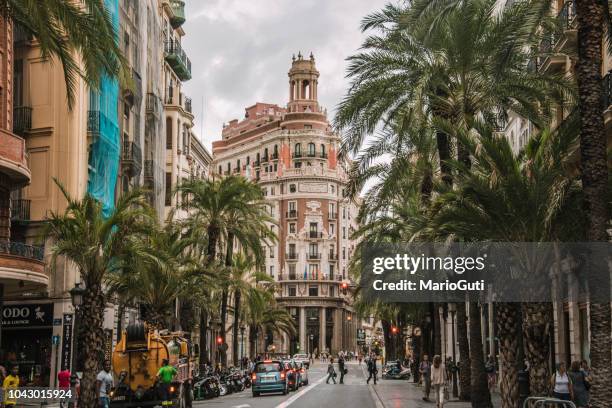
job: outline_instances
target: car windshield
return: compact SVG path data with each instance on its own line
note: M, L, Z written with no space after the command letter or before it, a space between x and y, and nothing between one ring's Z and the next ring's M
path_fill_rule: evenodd
M268 363L258 363L255 367L255 372L258 373L262 373L277 372L281 370L281 365L277 362L272 362Z
M307 355L305 354L298 354L294 355L294 358L307 358Z

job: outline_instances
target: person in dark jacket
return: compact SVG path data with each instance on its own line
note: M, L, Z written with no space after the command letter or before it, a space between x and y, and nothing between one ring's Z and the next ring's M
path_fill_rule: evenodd
M335 381L336 373L334 367L334 361L332 357L329 362L327 372L328 376L326 382L328 385L329 383L329 382L331 379L335 385L336 383L336 379Z
M343 384L343 381L345 373L345 362L343 354L340 354L339 356L338 363L340 374L339 384Z
M366 382L369 385L369 381L373 378L374 383L376 386L377 380L377 375L376 356L373 354L371 354L369 359L367 363L367 365L369 376Z

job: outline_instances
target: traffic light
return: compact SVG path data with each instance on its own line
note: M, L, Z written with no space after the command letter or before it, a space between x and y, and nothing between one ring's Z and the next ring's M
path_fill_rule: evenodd
M218 336L216 340L217 344L219 345L223 344L223 338L220 336Z
M348 287L348 286L347 282L342 282L341 287L341 288L343 292L343 294L345 294L346 295Z
M398 333L398 328L394 326L393 326L391 330L394 335Z

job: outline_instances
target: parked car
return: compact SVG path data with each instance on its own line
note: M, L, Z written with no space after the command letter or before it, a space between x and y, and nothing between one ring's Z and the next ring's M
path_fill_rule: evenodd
M293 358L296 362L300 362L305 365L306 368L309 368L310 364L310 359L308 354L302 353L303 354L298 353L293 356Z
M253 397L257 397L262 393L272 393L279 392L285 395L288 393L288 384L287 373L284 364L278 360L265 360L255 364L252 374L252 389Z
M284 366L288 383L288 386L291 391L296 391L301 384L301 379L300 374L301 374L299 370L296 362L292 360L283 361Z

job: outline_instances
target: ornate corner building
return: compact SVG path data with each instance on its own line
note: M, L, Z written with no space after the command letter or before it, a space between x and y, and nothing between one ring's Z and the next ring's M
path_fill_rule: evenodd
M300 53L293 61L289 74L289 101L285 107L260 102L246 109L243 121L233 120L222 129L222 140L213 143L213 169L217 175L240 174L260 185L269 204L270 213L277 223L269 225L278 235L278 242L266 250L266 272L278 282L277 300L293 315L298 332L293 338L285 334L261 333L258 339L259 351L286 353L355 350L358 320L352 308L350 290L352 285L348 275L348 263L354 248L354 242L349 238L356 227L357 203L345 197L345 187L348 179L343 162L338 159L339 135L332 130L325 111L318 103L319 72L316 68L314 56L305 59Z

